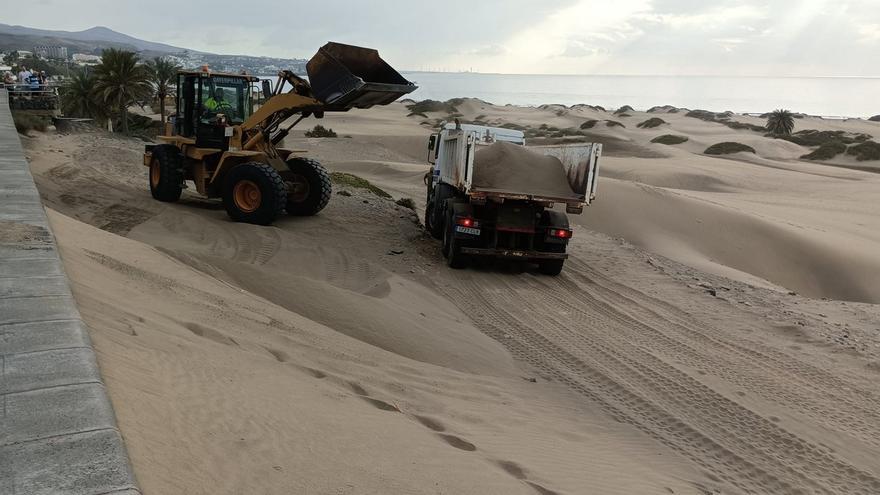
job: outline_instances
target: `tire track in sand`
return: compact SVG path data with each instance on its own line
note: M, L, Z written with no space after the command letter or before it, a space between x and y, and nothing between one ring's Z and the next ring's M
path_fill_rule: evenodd
M555 279L480 273L437 288L470 316L482 331L505 345L517 358L528 363L553 380L563 383L597 404L616 420L632 425L706 470L709 476L748 493L825 493L880 494L880 479L872 472L855 466L829 448L803 438L707 386L670 363L688 359L696 369L728 367L723 378L768 396L780 387L745 371L763 358L761 371L779 376L804 371L820 380L796 377L785 383L796 391L785 397L814 417L830 410L828 425L837 428L850 411L835 408L831 400L819 400L824 393L849 395L834 388L834 379L787 356L730 337L720 331L706 332L706 326L680 313L672 314L632 288L626 291L593 283L587 290L581 285L591 277L578 272L576 262L569 273ZM859 439L874 442L877 429L862 421L849 431ZM843 406L854 411L870 410L870 404L846 397Z

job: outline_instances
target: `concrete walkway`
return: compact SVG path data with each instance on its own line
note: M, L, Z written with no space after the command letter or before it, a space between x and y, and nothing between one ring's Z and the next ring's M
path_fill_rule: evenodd
M115 417L104 387L86 329L76 308L56 245L12 120L5 91L0 89L0 402L0 495L73 494L139 494L123 441L116 426Z

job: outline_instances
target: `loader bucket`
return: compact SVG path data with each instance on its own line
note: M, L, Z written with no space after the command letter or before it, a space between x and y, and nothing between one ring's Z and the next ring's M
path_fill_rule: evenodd
M316 98L324 102L328 111L344 111L354 108L368 108L375 105L386 105L418 88L404 78L381 58L376 50L332 42L328 42L307 62L307 70L312 91Z

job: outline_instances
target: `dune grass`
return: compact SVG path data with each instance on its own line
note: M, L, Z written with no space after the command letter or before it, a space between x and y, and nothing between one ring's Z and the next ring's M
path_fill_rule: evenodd
M372 184L367 180L353 174L338 172L333 172L330 174L332 182L340 186L347 186L352 188L365 189L382 198L391 199L392 196L380 188Z
M657 143L667 145L675 145L683 143L688 141L690 139L686 136L676 135L670 134L667 134L656 137L650 141L653 143Z
M791 135L780 135L768 134L767 137L782 139L804 146L819 146L833 142L839 142L848 145L867 141L873 137L867 134L855 133L848 133L842 130L832 131L820 131L812 129L797 131Z
M584 122L580 125L580 129L589 129L594 127L599 121L594 119L591 119Z
M412 210L415 210L416 206L414 201L412 198L404 197L406 198L401 198L394 202L398 205Z
M839 141L831 141L821 145L815 150L810 153L801 156L800 159L811 160L829 160L842 153L846 152L847 148L847 145Z
M637 124L637 128L654 128L667 123L666 121L658 117L654 117Z
M634 111L633 107L632 107L628 105L624 105L616 110L615 110L614 114L617 115L624 114L628 112L632 112Z
M736 153L741 152L749 152L754 154L755 152L754 148L744 144L735 142L723 142L712 145L703 152L708 155L719 155Z
M607 120L606 122L606 126L609 127L621 127L625 128L626 126L620 122L611 120Z
M338 135L331 129L323 126L319 124L312 129L305 132L305 137L322 138L334 138Z
M880 143L872 141L866 141L849 147L846 152L849 155L855 156L857 161L867 161L880 160Z

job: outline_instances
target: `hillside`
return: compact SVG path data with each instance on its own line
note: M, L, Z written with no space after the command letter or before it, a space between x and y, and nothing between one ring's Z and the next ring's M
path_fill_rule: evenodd
M97 26L81 31L46 30L0 23L0 52L6 53L17 50L32 51L35 46L43 45L67 47L69 54L77 53L100 54L102 50L109 48L118 48L138 52L143 59L158 56L174 56L179 58L181 64L187 67L195 67L205 63L218 70L231 71L247 70L252 73L273 73L280 69L290 69L298 73L305 73L305 60L265 57L246 55L215 54L136 38L102 26Z

